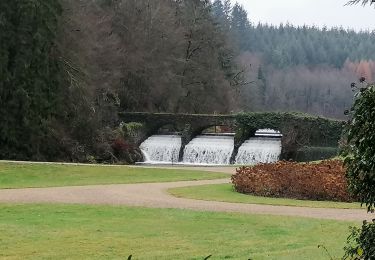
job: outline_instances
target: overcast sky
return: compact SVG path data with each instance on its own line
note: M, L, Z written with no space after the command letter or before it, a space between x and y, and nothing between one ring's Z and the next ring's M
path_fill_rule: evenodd
M289 22L290 24L297 25L316 25L320 27L325 25L328 27L340 26L357 30L366 29L375 30L375 10L373 6L368 6L364 7L360 5L354 6L344 6L347 1L345 0L237 0L232 2L237 2L243 5L248 12L250 20L254 23L263 22L261 23L277 24Z

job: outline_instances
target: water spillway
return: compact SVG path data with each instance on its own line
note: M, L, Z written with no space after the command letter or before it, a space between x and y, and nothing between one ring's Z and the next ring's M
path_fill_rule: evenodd
M256 131L255 136L258 137L268 137L281 138L282 136L282 134L278 131L271 129L258 129L260 130Z
M179 160L179 155L181 147L181 136L177 135L155 135L150 137L141 144L140 148L145 158L144 158L146 163L177 163Z
M139 146L144 156L145 163L154 164L172 164L207 165L230 165L234 150L234 134L203 134L196 137L186 145L183 151L183 157L181 162L179 159L182 143L180 135L155 135L150 137ZM255 136L244 142L236 154L235 163L242 165L253 165L259 163L270 163L278 161L281 153L281 139L282 135L278 132L265 129L257 132Z
M236 157L236 164L245 165L252 165L260 163L270 163L277 162L281 154L281 139L273 137L254 137L246 141L239 149L238 153Z
M230 165L230 159L234 149L234 135L200 135L195 138L185 147L184 152L183 159L183 163L188 164L195 164L218 165Z

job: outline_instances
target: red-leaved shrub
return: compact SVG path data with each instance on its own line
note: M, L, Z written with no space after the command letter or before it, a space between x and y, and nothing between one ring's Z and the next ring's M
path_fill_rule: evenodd
M115 153L119 153L129 151L127 150L133 149L132 145L131 145L123 139L118 138L113 142L112 147L115 152Z
M345 169L342 162L338 160L330 160L317 163L307 163L303 164L294 162L288 162L284 161L271 164L262 164L251 167L242 167L238 169L236 174L232 176L232 181L236 190L241 193L250 194L258 196L289 198L307 200L324 200L350 202L354 200L348 191L347 181L345 175Z

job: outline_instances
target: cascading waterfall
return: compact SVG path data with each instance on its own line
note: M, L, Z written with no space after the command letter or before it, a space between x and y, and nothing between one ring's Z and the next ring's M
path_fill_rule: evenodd
M236 164L245 165L253 165L259 163L270 163L278 161L281 153L281 138L259 137L254 137L246 141L239 149L238 153L236 157Z
M260 130L256 131L255 136L268 137L277 137L281 138L282 136L282 134L278 131L271 129L258 129Z
M183 161L179 163L179 155L181 147L181 136L177 135L155 135L150 137L139 146L145 158L145 163L156 164L184 164L207 165L229 165L232 154L234 150L234 134L204 134L196 137L185 147L183 155ZM280 132L267 129L258 130L256 135L245 142L239 149L236 158L236 164L245 165L253 165L259 163L270 163L278 161L281 153L281 136Z
M181 136L175 135L155 135L150 137L140 145L140 149L144 155L146 163L177 163L179 159L179 154L181 147Z
M230 159L234 149L234 135L200 135L195 138L186 146L184 150L183 163L188 164L196 164L219 165L226 165L230 164Z

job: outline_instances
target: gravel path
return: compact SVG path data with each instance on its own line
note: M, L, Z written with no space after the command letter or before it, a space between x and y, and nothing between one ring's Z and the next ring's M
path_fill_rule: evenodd
M352 221L361 221L373 217L364 210L344 209L330 209L278 206L260 205L193 200L191 199L177 198L167 193L168 189L173 188L211 184L220 184L229 183L229 179L223 179L219 180L176 182L170 183L138 184L112 185L104 185L50 188L40 188L0 190L0 203L53 203L76 204L121 205L146 207L155 208L169 208L186 209L202 211L231 212L254 214L276 215L306 217L320 219L326 219Z
M231 175L235 173L237 167L233 166L224 166L226 167L218 166L206 166L208 167L202 166L131 166L129 167L142 168L149 168L156 169L154 168L163 169L171 169L188 170L203 171L208 172L221 173L225 173Z

